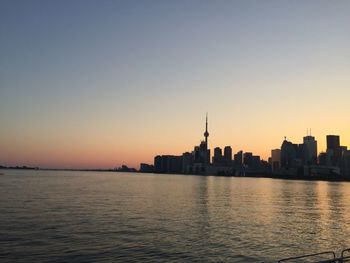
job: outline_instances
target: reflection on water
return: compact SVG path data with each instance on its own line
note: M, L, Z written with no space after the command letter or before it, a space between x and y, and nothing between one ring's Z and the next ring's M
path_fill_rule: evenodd
M4 171L0 179L0 258L2 262L7 261L27 262L32 261L50 261L89 262L112 261L129 262L150 261L154 262L187 261L216 262L220 261L239 262L274 261L285 257L328 250L339 251L343 248L350 247L349 229L350 215L350 183L296 181L248 178L202 177L191 176L79 172L15 171Z

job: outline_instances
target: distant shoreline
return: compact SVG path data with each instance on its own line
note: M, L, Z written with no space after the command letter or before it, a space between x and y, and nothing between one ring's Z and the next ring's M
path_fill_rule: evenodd
M296 176L274 175L266 175L268 174L260 175L256 175L236 176L214 175L207 175L185 174L179 174L163 173L165 174L157 173L148 173L136 171L120 171L112 169L75 169L53 168L48 168L26 167L0 167L0 170L24 170L47 171L65 171L88 172L106 172L129 173L147 174L162 175L181 175L188 176L186 175L197 176L208 176L234 178L266 178L275 179L292 180L315 181L339 182L350 182L350 178L339 177L335 177L327 176L329 177L315 176ZM0 173L1 176L5 173Z
M0 170L27 170L46 171L81 171L104 172L130 172L128 171L120 171L113 169L81 169L63 168L48 168L30 167L0 167Z

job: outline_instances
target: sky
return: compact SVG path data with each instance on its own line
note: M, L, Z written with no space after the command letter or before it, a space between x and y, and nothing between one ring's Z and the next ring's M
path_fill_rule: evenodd
M124 164L138 168L140 162L152 163L156 154L180 154L189 151L203 139L206 111L209 117L209 148L230 145L235 153L240 150L252 152L267 160L272 149L279 148L285 136L294 143L301 143L309 127L318 141L319 152L326 149L325 135L330 134L340 135L342 145L350 146L350 77L350 1L310 1L259 1L203 1L188 0L168 1L89 1L1 0L0 8L0 165L27 165L48 168L112 168Z

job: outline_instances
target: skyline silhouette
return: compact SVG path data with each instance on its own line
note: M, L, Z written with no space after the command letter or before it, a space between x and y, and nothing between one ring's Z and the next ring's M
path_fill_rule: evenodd
M52 166L38 165L42 162L39 160L35 160L33 163L29 162L0 162L0 167L15 167L22 168L27 166L31 168L36 168L61 169L59 168L66 169L116 169L117 167L128 166L134 168L138 167L140 163L148 163L144 160L152 160L152 156L150 157L142 160L141 158L139 162L132 161L131 164L122 159L118 160L114 165L108 166L93 166L89 165L85 166L74 165L68 166ZM209 134L208 129L208 112L206 115L206 122L205 126L204 139L201 143L205 142L206 147L209 151L209 157L210 159L215 156L210 154L210 148L214 153L216 149L221 147L223 148L228 146L231 147L238 152L249 153L253 151L245 151L246 147L240 148L227 144L220 145L216 145L208 146L210 145L208 141ZM343 137L340 134L334 135L325 134L327 138L323 140L317 141L321 146L321 150L316 150L318 159L320 154L327 152L328 138L329 136ZM270 147L270 149L265 149L266 155L258 155L262 161L268 161L271 156L271 151L276 148L279 148L278 144L276 147ZM304 144L305 142L305 138L317 138L311 133L311 129L307 129L307 131L302 138L304 138ZM164 152L168 155L183 153L184 149L177 151L172 152L172 149L168 149ZM280 136L280 138L284 137L284 141L290 140L290 137L286 136ZM298 143L302 140L291 140L294 142ZM342 145L347 146L347 144L343 143L342 139Z
M34 167L21 164L12 165L5 165L0 163L0 169L22 169L27 170L48 169L79 170L104 171L135 172L147 172L210 175L241 176L251 175L266 176L274 175L277 176L305 176L305 169L309 170L306 174L308 177L312 174L324 173L326 177L331 175L337 177L338 179L350 177L350 152L347 145L342 144L339 135L326 135L326 151L318 151L318 141L316 137L312 136L311 128L307 130L302 143L289 142L286 135L279 148L271 148L269 157L265 159L255 153L239 149L235 152L230 145L225 145L224 151L219 146L209 145L208 113L206 113L205 120L204 140L201 140L199 146L194 146L194 150L185 152L179 155L169 154L159 154L155 156L152 164L141 161L139 170L135 167L129 167L121 161L122 165L110 167ZM300 169L304 170L302 173Z
M297 143L288 141L286 135L279 148L271 149L271 154L267 160L262 159L259 155L239 149L235 155L230 145L226 145L223 152L221 147L213 146L213 155L209 146L208 115L206 113L204 138L199 145L195 145L192 151L188 151L184 152L180 155L168 154L159 154L155 156L153 164L140 163L140 172L151 173L176 174L209 175L234 176L253 176L260 177L271 176L281 178L332 179L350 179L350 151L347 146L342 144L339 135L326 135L327 149L323 152L318 152L318 142L316 137L312 136L311 130L307 129L307 133L303 138L303 143Z

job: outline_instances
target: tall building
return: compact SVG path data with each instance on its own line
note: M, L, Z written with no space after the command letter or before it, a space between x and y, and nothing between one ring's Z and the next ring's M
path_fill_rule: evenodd
M253 165L253 156L252 152L245 152L243 156L243 161L244 165L249 166L247 167L252 167Z
M294 144L290 142L285 138L285 139L282 144L281 149L281 167L286 168L288 168L295 167L297 156L297 145Z
M222 163L223 158L222 153L222 149L220 147L216 147L215 149L214 147L213 165L221 165Z
M224 149L224 158L226 165L231 165L232 163L232 148L230 146L226 146Z
M329 155L331 163L331 165L335 166L339 166L341 158L341 152L340 141L340 137L337 135L328 135L326 136L327 140L327 154Z
M336 149L340 147L340 137L337 135L328 135L326 136L327 142L327 149Z
M317 163L317 142L313 136L309 135L303 138L303 156L304 164L307 164L312 165Z
M241 151L237 152L234 156L234 162L236 167L241 167L243 163L243 151Z
M275 149L271 151L271 163L272 171L274 171L278 170L281 166L281 150L279 149Z

